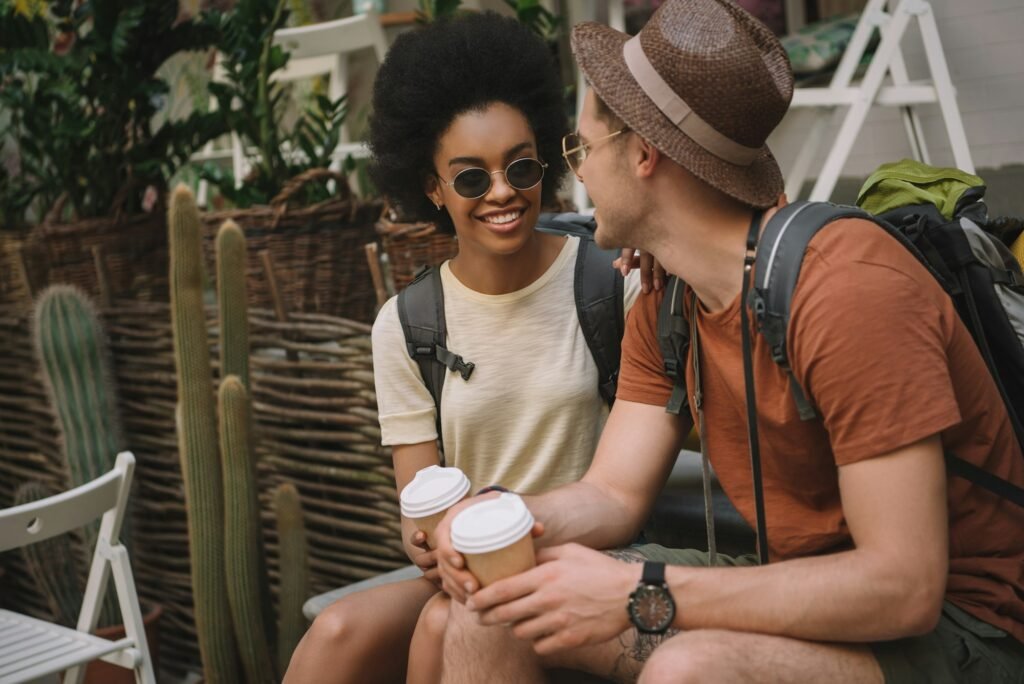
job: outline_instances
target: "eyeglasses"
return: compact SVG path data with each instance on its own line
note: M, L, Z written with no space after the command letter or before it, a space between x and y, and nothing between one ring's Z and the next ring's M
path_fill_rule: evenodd
M467 199L476 199L486 195L492 186L492 175L500 173L504 174L506 183L513 188L519 190L528 190L542 181L547 164L533 158L521 158L512 162L503 170L489 172L483 168L473 167L462 170L449 182L436 173L441 181L452 188L461 196Z
M566 134L563 138L562 142L563 156L573 172L578 175L579 169L582 164L590 153L590 148L597 143L614 137L629 130L629 126L623 128L595 140L588 142L583 142L578 132Z

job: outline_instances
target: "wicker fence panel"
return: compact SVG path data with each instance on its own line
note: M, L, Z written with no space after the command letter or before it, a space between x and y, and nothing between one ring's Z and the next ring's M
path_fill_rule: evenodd
M317 593L395 568L404 562L391 460L379 442L368 325L323 315L295 313L286 324L276 321L268 310L250 310L250 329L254 425L268 564L276 592L277 543L270 501L272 489L282 481L294 482L302 497L309 541L311 590ZM159 540L138 549L138 570L143 594L164 602L169 622L164 631L170 662L198 663L192 615L186 512L173 421L176 392L169 310L164 307L123 303L107 315L129 443L140 452L138 514L141 538ZM214 377L217 372L215 310L208 311Z
M278 565L276 535L270 501L273 488L285 480L294 483L301 494L309 541L311 592L318 593L389 570L407 562L402 547L393 472L387 450L380 446L368 324L324 315L296 314L282 324L267 310L250 310L254 428L268 564L276 593ZM127 445L136 455L133 566L142 599L162 602L165 610L161 627L162 665L178 676L199 663L193 620L186 512L174 420L177 395L169 307L162 303L119 300L104 312L113 358ZM40 476L57 490L67 489L67 474L60 470L56 433L31 351L26 314L0 316L0 505L9 505L11 493L23 479ZM44 615L46 608L15 554L3 554L0 563L6 571L2 586L19 589L11 607ZM217 374L215 311L210 309L208 316L214 378Z

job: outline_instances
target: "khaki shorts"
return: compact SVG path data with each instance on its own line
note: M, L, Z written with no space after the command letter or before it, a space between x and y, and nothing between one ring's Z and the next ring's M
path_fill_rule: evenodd
M956 683L999 684L1024 684L1024 646L1001 630L970 615L946 601L938 627L933 631L923 636L870 644L887 684L937 684ZM707 552L691 549L671 549L655 544L643 544L631 548L648 559L672 565L707 566ZM759 563L754 555L731 557L718 554L718 566L754 566Z

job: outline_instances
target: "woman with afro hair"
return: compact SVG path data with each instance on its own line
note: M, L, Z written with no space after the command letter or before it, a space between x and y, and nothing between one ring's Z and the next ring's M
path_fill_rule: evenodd
M435 403L407 349L394 297L382 307L372 331L374 370L383 445L391 446L399 492L421 468L440 463L438 437L443 439L446 465L462 468L475 489L496 484L520 493L535 493L580 479L589 465L608 411L598 392L597 370L579 324L574 299L574 266L581 239L535 231L541 207L552 202L566 173L560 142L567 129L563 88L548 46L519 22L489 12L438 22L400 36L389 51L375 81L370 136L372 177L379 190L411 217L436 221L440 229L457 234L458 255L440 266L449 347L477 364L469 382L450 372L441 395L441 435L437 435ZM403 542L409 557L425 573L423 578L390 584L349 595L323 610L293 655L285 682L400 682L408 666L409 681L437 681L441 672L441 635L447 611L433 552L409 520L402 518ZM624 307L631 306L641 286L635 273L626 279ZM591 153L610 143L597 142Z

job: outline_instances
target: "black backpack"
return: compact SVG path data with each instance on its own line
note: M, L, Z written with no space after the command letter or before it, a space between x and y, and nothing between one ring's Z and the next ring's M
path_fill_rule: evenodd
M609 406L613 403L616 391L624 323L623 294L625 281L611 263L620 252L600 249L593 241L593 233L596 226L593 217L571 214L541 214L536 230L555 234L579 236L580 243L575 264L574 297L581 328L598 370L598 391ZM447 332L444 311L444 299L439 268L433 267L421 272L398 296L398 312L408 352L418 365L422 378L435 402L438 439L441 435L440 401L442 388L448 371L455 371L468 382L476 365L445 346Z
M759 257L754 263L753 282L747 294L746 306L753 315L758 331L769 343L774 361L788 373L801 420L818 419L812 399L799 386L789 367L787 333L793 295L807 245L819 231L837 219L856 217L873 222L915 255L952 298L957 311L974 338L998 386L1020 445L1024 446L1021 410L1024 406L1024 273L1007 246L1020 234L1020 223L1004 220L990 225L983 202L984 186L972 188L960 198L952 220L946 220L932 204L904 206L875 217L860 208L821 202L793 202L777 212L765 227L756 247ZM680 304L681 281L670 276L658 320L658 335L666 373L673 380L674 390L666 410L678 414L687 404L684 366L691 333ZM1024 490L949 453L945 454L948 470L1024 507ZM762 562L766 562L766 538L753 398L748 388L747 403L759 544ZM749 362L749 345L745 345L745 364Z

